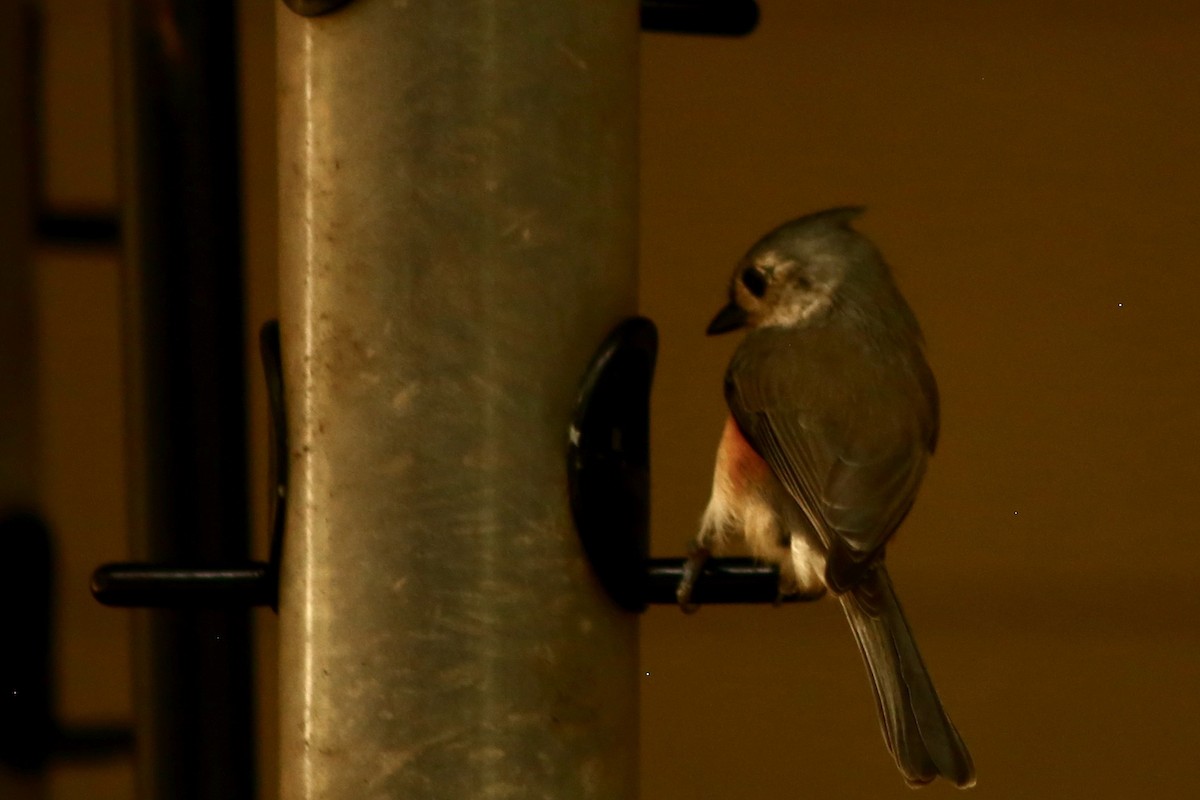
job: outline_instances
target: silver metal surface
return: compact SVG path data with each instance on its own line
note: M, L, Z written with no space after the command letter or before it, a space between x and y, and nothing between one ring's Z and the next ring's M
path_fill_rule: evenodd
M280 603L282 798L343 798L600 798L620 800L637 796L636 619L616 608L590 574L570 520L565 483L565 437L576 388L592 352L613 325L635 310L637 4L626 0L504 0L428 3L359 0L326 17L305 20L279 5L282 336L293 461Z

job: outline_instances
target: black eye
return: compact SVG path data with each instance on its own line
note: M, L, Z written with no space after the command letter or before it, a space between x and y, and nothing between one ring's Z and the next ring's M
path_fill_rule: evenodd
M755 268L751 267L746 269L742 272L741 279L742 283L749 293L757 298L761 298L765 293L767 286L765 276Z

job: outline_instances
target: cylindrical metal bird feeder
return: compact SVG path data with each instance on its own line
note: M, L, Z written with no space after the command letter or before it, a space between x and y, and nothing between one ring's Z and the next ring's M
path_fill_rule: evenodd
M307 18L279 5L281 232L281 319L291 454L288 520L280 587L282 797L288 800L387 798L632 798L636 796L636 620L611 600L588 568L569 512L564 457L575 392L594 349L616 322L635 311L637 5L626 0L474 0L449 4L355 0L324 16Z

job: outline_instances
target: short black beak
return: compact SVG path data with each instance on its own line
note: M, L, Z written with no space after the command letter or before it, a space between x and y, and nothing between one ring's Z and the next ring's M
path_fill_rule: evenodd
M710 323L706 331L707 335L716 335L736 330L743 327L748 321L747 313L742 307L731 301L719 311Z

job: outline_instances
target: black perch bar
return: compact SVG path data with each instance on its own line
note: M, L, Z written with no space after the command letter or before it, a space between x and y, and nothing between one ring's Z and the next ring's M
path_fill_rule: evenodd
M250 562L239 566L203 568L174 568L162 565L123 563L103 565L94 572L91 586L94 597L105 606L151 608L186 607L218 608L274 605L276 595L274 572L266 562ZM692 602L696 604L740 604L803 601L804 597L777 597L778 574L776 569L747 558L708 559L694 590ZM676 604L675 592L681 577L685 560L680 558L658 558L647 561L643 589L643 603L655 605Z
M728 36L742 36L753 32L759 20L759 10L755 0L643 0L640 4L640 25L642 30L649 32ZM351 0L283 0L293 12L306 17L315 17L333 13L351 4Z
M727 36L744 36L754 31L759 21L759 10L755 0L641 0L640 22L642 31L653 32Z
M40 242L57 246L92 247L111 247L120 244L120 222L115 212L73 212L44 210L35 218L35 235Z
M137 608L227 608L274 605L276 587L270 567L266 562L250 562L246 564L203 568L166 566L160 564L118 563L102 565L93 573L91 591L96 600L105 606Z
M816 598L806 595L779 596L778 589L779 574L777 569L750 558L710 558L706 562L692 592L690 603L697 605L720 604L751 604L805 602ZM667 605L676 603L676 590L682 577L685 560L676 558L658 558L647 561L643 597L646 604Z

